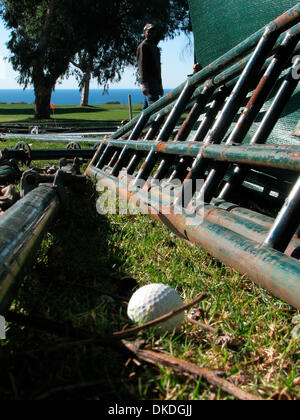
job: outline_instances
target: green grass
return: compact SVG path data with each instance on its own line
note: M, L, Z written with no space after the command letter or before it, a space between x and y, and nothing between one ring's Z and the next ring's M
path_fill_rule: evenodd
M151 329L139 334L149 345L181 359L188 360L202 367L209 367L223 370L227 379L246 391L266 399L300 399L300 360L299 341L292 338L292 318L300 313L198 248L174 236L164 225L144 215L99 215L96 210L97 192L91 182L85 192L68 191L68 201L64 211L50 228L33 262L21 280L13 304L14 309L26 314L72 324L92 332L109 333L133 326L126 315L127 303L136 285L140 286L154 282L163 282L175 288L187 303L204 291L209 297L198 305L200 320L223 332L219 338L186 321L177 335L157 337ZM0 342L0 361L1 365L0 396L2 400L28 399L99 400L157 399L170 400L230 400L234 398L210 386L203 380L187 378L176 374L168 368L151 366L107 348L103 348L93 341L89 342L64 339L49 333L11 323L8 327L7 340ZM45 143L35 143L34 147L45 147ZM15 142L8 142L5 146L10 148ZM66 147L56 144L50 147Z
M112 104L96 105L85 107L75 106L57 105L51 115L51 120L41 121L34 120L34 106L25 104L0 104L0 124L10 122L37 123L41 124L46 123L54 123L54 119L56 119L59 125L72 124L87 126L97 123L120 121L125 119L129 119L129 109L128 105L118 105ZM134 117L141 111L141 105L132 105L133 115Z

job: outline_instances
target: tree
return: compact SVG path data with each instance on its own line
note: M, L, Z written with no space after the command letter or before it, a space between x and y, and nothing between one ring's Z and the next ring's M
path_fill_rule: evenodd
M105 85L110 81L118 79L127 65L135 63L136 46L140 40L142 29L146 23L150 21L154 22L159 26L161 33L161 38L172 37L181 30L189 31L189 17L187 0L82 0L78 1L70 0L3 0L0 4L0 13L11 33L8 47L11 52L10 61L13 67L19 74L18 82L25 88L32 83L35 93L35 118L50 118L50 106L51 94L55 87L57 80L70 72L70 63L79 57L86 58L86 62L92 64L92 74L100 83Z
M77 79L82 92L81 105L88 105L89 85L91 78L96 78L99 84L107 88L110 81L119 81L126 65L136 65L136 52L137 44L141 41L142 31L145 23L154 21L160 29L161 39L168 37L173 38L178 33L182 31L187 33L191 31L191 26L188 7L187 0L179 0L175 1L163 0L142 1L137 3L126 1L120 3L119 12L119 18L123 25L118 35L108 40L108 47L99 40L96 55L92 56L85 51L80 52L72 63L75 68L71 72ZM119 42L120 40L122 44L120 47Z
M88 106L89 93L90 87L90 82L94 64L93 59L89 54L83 51L76 55L75 59L70 62L74 66L74 70L70 73L75 76L78 81L80 89L82 93L81 99L80 106Z

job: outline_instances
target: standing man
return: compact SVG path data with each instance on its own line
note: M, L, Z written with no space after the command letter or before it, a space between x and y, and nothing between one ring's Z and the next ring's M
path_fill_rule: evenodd
M145 97L144 100L143 110L145 109L159 99L163 94L163 89L162 85L161 72L160 51L158 47L159 38L157 28L152 24L147 24L144 28L144 34L145 38L139 45L137 49L137 54L138 70L142 86L142 91Z

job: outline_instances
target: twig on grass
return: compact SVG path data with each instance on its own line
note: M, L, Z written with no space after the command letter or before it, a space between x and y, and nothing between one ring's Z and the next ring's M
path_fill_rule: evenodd
M123 345L127 348L139 359L152 364L159 364L168 367L177 372L186 376L197 378L202 377L210 384L218 388L220 388L225 392L234 396L240 400L249 400L247 401L263 400L259 397L257 397L242 390L226 380L219 377L214 370L207 368L201 368L195 364L154 350L141 349L139 345L134 342L129 342L122 340Z
M120 339L120 338L124 338L137 333L147 328L152 327L162 322L167 320L173 316L185 310L207 298L207 293L203 293L194 299L190 302L181 306L174 310L160 317L146 323L140 326L129 329L126 330L113 333L113 336Z
M188 322L192 324L197 326L202 329L209 332L209 333L213 334L213 339L217 345L226 345L230 348L234 350L240 349L239 348L243 345L244 341L245 340L241 337L236 337L230 334L226 333L219 329L216 329L195 319L195 316L197 316L197 310L195 313L193 310L188 314L187 318Z
M109 335L103 335L96 333L92 333L82 329L73 327L70 322L63 324L58 322L40 318L35 318L22 314L10 311L7 313L7 321L14 322L24 325L46 332L60 336L84 340L85 344L97 343L104 347L110 347L120 352L125 353L145 362L157 365L158 364L168 367L177 372L186 376L196 378L203 377L208 383L241 400L262 400L260 398L245 392L240 389L226 380L219 377L214 369L206 368L201 368L195 364L152 349L145 349L141 348L141 341L130 342L123 339L126 337L132 335L144 329L157 324L194 305L207 297L205 292L192 301L163 316L141 326L124 331L117 332ZM72 390L72 387L57 388L55 392ZM44 398L48 396L47 393L41 396Z
M191 314L188 314L187 318L189 322L190 323L199 327L200 328L213 334L218 334L219 332L218 330L206 324L202 323L201 322L194 319L193 314L189 313Z

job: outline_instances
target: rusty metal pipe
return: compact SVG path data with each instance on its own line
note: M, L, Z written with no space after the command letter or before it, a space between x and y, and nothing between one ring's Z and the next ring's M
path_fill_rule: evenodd
M155 138L155 137L158 133L161 126L165 120L165 115L158 114L155 119L152 123L149 130L148 130L144 139L145 140L151 140ZM133 156L127 168L127 173L132 176L134 172L142 159L143 155L144 154L140 152L136 152Z
M285 26L282 21L281 25L276 25L271 24L267 26L263 35L256 47L251 57L241 75L215 124L204 141L207 144L218 144L222 141L247 94L252 84L257 78L268 56L269 52L273 47L280 33L280 27L284 28ZM182 204L183 197L186 196L185 191L185 186L190 180L203 179L208 166L207 159L200 154L194 162L191 170L186 179L181 192L178 196L177 200L177 204ZM193 191L189 199L191 200L193 195L196 191L196 184L194 181L192 184ZM187 201L183 204L187 205L189 201Z
M162 141L167 142L172 133L175 126L179 118L184 111L196 87L192 85L188 79L185 86L172 110L169 115L160 132L158 136L157 141ZM157 153L153 150L154 151L150 151L142 167L138 173L136 177L135 184L137 184L141 181L145 181L151 173L158 159Z
M105 143L115 147L123 148L125 144L128 149L132 149L145 152L152 151L156 153L195 157L200 154L207 159L211 159L223 162L229 162L242 164L251 166L275 168L296 171L300 171L300 145L237 145L237 146L222 144L221 145L197 143L198 142L164 142L140 140L141 141L113 140L104 140Z
M271 226L274 222L274 219L269 218L267 223L265 219L261 218L259 224L258 221L259 221L256 213L240 208L240 212L231 212L224 208L205 203L198 203L196 209L194 209L192 204L188 210L197 212L202 217L209 221L218 225L229 229L239 234L260 244L262 244L266 239ZM152 198L154 197L156 203L170 203L170 206L174 206L173 197L170 195L172 190L170 185L165 188L157 188L157 184L153 178L154 183L148 181L141 190L151 194L151 200L148 200L147 204L152 202ZM290 240L286 252L286 254L290 256L295 253L296 250L300 249L300 240L296 237L290 238ZM125 177L129 190L135 190L132 180ZM125 180L121 178L119 181L124 184Z
M225 264L230 266L242 274L246 275L253 281L296 308L300 310L300 284L299 280L300 264L297 260L270 248L260 246L257 242L248 239L239 234L205 219L198 223L192 224L194 217L183 209L183 214L175 214L173 209L163 208L162 204L158 202L159 214L153 216L160 220L181 237L201 247ZM138 189L130 190L126 184L122 184L119 179L107 176L106 174L94 167L90 167L88 173L89 176L99 181L109 187L116 187L119 193L120 197L128 201L135 195L147 203L148 195L145 191Z
M271 228L273 224L275 219L269 216L241 207L236 204L217 199L213 199L212 204L217 207L221 208L233 214L237 214L240 217L253 222L262 226L269 229Z
M259 127L251 140L250 145L265 144L270 134L277 122L284 108L293 94L299 82L293 76L294 71L300 63L300 59L297 59L283 82L271 106L265 115ZM217 198L228 200L235 187L243 182L247 175L249 169L238 166L227 183L225 185Z
M129 138L131 140L133 140L139 137L141 133L144 128L147 121L149 117L149 115L142 113L139 117L137 122ZM103 168L106 164L110 162L114 155L116 150L108 145L100 157L98 162L94 164L100 169ZM100 152L100 148L99 146L99 150Z
M242 143L253 122L257 116L265 101L273 88L276 81L285 67L291 56L300 38L300 25L296 25L286 36L277 53L258 84L236 125L226 142L226 144L235 144ZM226 163L217 163L209 173L203 186L199 193L199 196L203 196L206 202L210 202L216 193L217 189L224 177L229 165Z
M226 98L233 88L232 84L228 85L224 85L219 88L209 108L201 122L198 129L194 135L192 141L200 142L204 139L208 132L210 127L216 119L218 113L221 109L224 104ZM177 179L183 180L186 174L187 168L193 164L193 158L185 156L181 158L178 164L168 180L171 181Z
M56 215L60 205L59 197L55 188L49 185L42 185L29 193L15 204L0 217L0 313L2 314L8 309L21 272L25 265L31 257L42 241L44 234L50 223Z
M212 205L204 204L203 208L203 212L205 219L220 226L224 227L237 233L260 244L267 241L268 231L269 233L269 228L255 222L253 220L249 221L248 219L241 217L237 214L228 212L227 211ZM298 238L291 238L295 232L294 230L291 236L289 236L289 240L285 248L280 252L284 252L290 256L300 247L300 242Z
M264 242L264 246L271 247L279 251L284 252L289 243L291 238L295 233L299 226L300 220L299 216L300 212L300 177L299 177L293 188L280 212L277 217L270 231L268 236Z
M120 154L120 155L114 165L113 161L110 166L113 166L112 173L113 176L118 176L119 173L121 169L129 163L128 161L131 157L132 159L132 151L125 146ZM137 140L141 134L149 118L149 115L145 115L143 112L140 119L135 129L132 133L129 138L129 140Z
M174 141L185 141L190 133L200 115L204 111L205 107L212 96L215 90L215 86L211 86L205 85L200 95L198 96L196 101L182 125L175 138ZM167 158L165 157L161 163L154 177L154 178L159 180L165 177L172 164L174 160L171 157ZM179 170L181 169L177 167L180 162L176 166ZM181 162L181 167L183 164Z
M265 27L262 28L219 58L189 79L192 85L198 86L205 81L221 71L221 70L230 65L239 58L245 56L248 52L254 48L259 40L265 32ZM300 10L300 5L297 4L268 25L271 31L282 31L282 32L295 24L299 22ZM146 113L153 114L177 99L186 83L182 83L170 93L159 100L145 110ZM137 117L136 117L123 127L116 131L112 138L118 138L123 136L127 132L133 128L137 121Z

